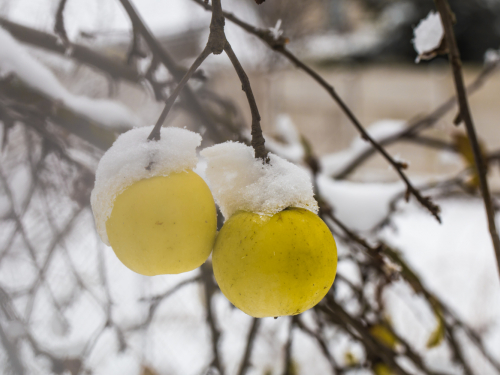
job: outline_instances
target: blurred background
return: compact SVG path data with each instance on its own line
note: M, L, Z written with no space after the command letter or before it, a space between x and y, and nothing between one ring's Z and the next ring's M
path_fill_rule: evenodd
M338 93L368 131L395 159L407 162L410 181L441 207L442 225L413 199L405 203L405 186L384 158L373 152L328 93L287 58L230 21L226 21L226 34L249 76L261 115L268 149L311 171L320 194L333 211L323 217L334 233L339 249L339 273L331 291L317 307L297 317L253 319L233 307L221 294L212 275L210 260L201 268L186 274L142 277L124 267L96 233L89 200L99 159L119 134L134 126L154 125L169 94L206 43L211 14L199 0L135 0L131 2L169 58L162 58L125 12L120 0L0 0L0 373L5 374L104 374L108 375L283 374L500 374L500 282L471 154L463 128L453 124L458 111L453 102L454 86L448 62L443 56L417 64L412 42L414 27L435 8L433 0L267 0L258 7L253 0L222 0L223 9L278 40L286 37L286 49L324 78ZM463 59L472 112L489 170L489 179L497 211L500 194L500 134L497 123L500 118L500 0L454 0L451 5L456 17L456 36ZM228 140L249 140L250 112L240 83L226 55L208 57L168 117L165 126L185 127L204 135L203 147ZM63 29L56 27L57 12L63 2ZM203 176L205 163L201 160L196 171Z

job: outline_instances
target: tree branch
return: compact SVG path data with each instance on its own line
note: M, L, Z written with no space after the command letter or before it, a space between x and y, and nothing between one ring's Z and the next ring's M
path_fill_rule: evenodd
M425 117L409 123L408 127L395 134L378 141L380 145L385 146L397 142L433 126L445 115L454 108L457 104L456 96L453 96ZM340 171L332 177L336 179L345 179L352 173L370 157L376 153L375 149L369 148L354 159ZM500 62L498 61L487 64L474 81L467 88L468 96L479 90L490 76L498 69Z
M479 175L480 188L483 198L488 221L488 226L496 257L498 271L500 275L500 240L496 226L495 215L495 211L492 202L487 179L487 169L477 137L469 105L463 77L460 53L456 41L453 26L453 22L452 13L447 0L435 0L436 6L439 12L444 29L450 63L452 69L459 106L461 118L465 124L469 140L473 152L478 177Z
M73 43L71 46L71 53L69 57L79 62L96 68L100 71L104 72L114 79L122 79L136 84L140 82L142 78L136 70L124 64L112 60L100 53L96 52L85 46ZM37 30L0 18L0 25L12 34L12 36L21 42L25 43L62 55L66 55L67 50L59 41L57 36Z
M413 195L421 205L428 209L435 218L440 222L439 207L433 203L429 197L423 197L420 193L412 184L406 175L403 171L407 166L403 163L397 161L376 141L367 132L354 114L337 93L335 89L315 71L301 61L294 55L286 49L286 37L275 38L269 30L260 30L247 24L240 20L238 20L237 24L242 27L245 25L244 29L255 35L268 44L271 48L284 56L300 69L306 73L323 88L325 89L360 133L363 139L369 142L389 163L404 182L407 188L408 196ZM192 0L207 9L214 11L214 7L211 7L201 0ZM234 15L227 13L223 15L232 21L236 19Z
M143 21L129 0L120 0L120 2L126 11L134 26L142 36L152 52L164 65L172 74L176 81L181 82L186 74L185 70L181 67L178 66L174 60L162 46ZM205 109L198 100L190 87L185 85L181 93L182 98L185 100L189 108L194 112L201 122L205 123L210 134L214 141L222 141L223 137L220 133L215 123Z
M256 336L260 322L260 320L256 318L253 318L249 333L247 339L247 341L243 357L238 373L238 375L245 375L250 366L250 362L252 351L255 341Z
M212 308L212 299L213 295L218 288L213 279L213 271L211 265L207 262L201 266L201 268L205 300L206 316L207 322L210 328L212 341L212 349L213 357L211 365L212 366L216 367L220 374L220 375L224 375L224 371L223 369L219 351L219 346L220 332L217 326Z
M258 109L251 87L248 77L236 56L230 44L226 43L224 49L232 64L242 84L242 89L245 93L250 106L252 120L251 131L252 139L251 144L255 151L255 157L261 159L265 162L269 162L268 153L265 147L265 139L264 139L260 123L261 119Z
M63 13L67 2L67 0L60 0L56 14L56 20L54 28L54 32L60 37L64 47L69 48L71 43L70 42L68 38L64 23L64 17Z
M184 88L189 80L202 63L211 53L210 48L209 50L208 45L197 58L179 83L171 94L166 101L165 106L158 119L152 131L148 137L148 140L153 140L157 141L160 140L160 134L161 128L171 109L180 93Z

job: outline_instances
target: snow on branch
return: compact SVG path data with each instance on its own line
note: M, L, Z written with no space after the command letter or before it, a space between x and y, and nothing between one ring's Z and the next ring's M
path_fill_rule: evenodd
M0 44L2 47L0 50L0 75L14 74L22 81L34 89L48 96L53 99L61 102L72 110L90 119L115 130L126 128L130 128L139 125L139 119L129 110L125 106L118 102L105 99L95 99L70 93L59 81L52 71L38 61L15 39L4 29L0 27Z
M422 19L414 30L414 34L413 45L415 50L418 54L416 60L417 64L422 59L426 60L435 57L440 46L444 38L444 31L439 14L435 12L431 11L426 18Z

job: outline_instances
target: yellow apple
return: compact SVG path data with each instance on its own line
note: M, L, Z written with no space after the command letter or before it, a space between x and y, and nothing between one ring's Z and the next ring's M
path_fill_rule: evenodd
M288 208L270 217L249 212L239 211L227 220L216 239L212 258L215 277L223 294L237 307L244 312L254 317L273 317L299 314L314 306L326 295L334 281L337 265L337 251L335 241L327 225L316 215L308 210L297 208Z
M164 176L158 176L136 182L127 188L117 196L110 216L106 223L106 231L112 248L122 263L135 272L150 276L161 274L176 274L192 270L203 264L211 253L216 233L216 212L214 200L206 183L193 170Z

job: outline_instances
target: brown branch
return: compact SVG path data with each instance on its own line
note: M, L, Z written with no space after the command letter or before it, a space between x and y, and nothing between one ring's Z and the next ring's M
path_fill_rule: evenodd
M207 47L205 47L201 54L197 58L179 83L166 101L165 106L159 117L152 131L148 137L148 140L153 140L158 141L160 138L160 134L161 128L164 122L181 91L183 90L187 83L194 73L202 63L211 53L210 49Z
M96 52L85 46L73 43L71 46L71 53L69 57L79 62L95 68L107 74L114 79L122 79L134 83L140 83L142 78L136 70L126 65L113 60L100 53ZM58 36L40 31L0 18L0 25L12 34L12 36L21 42L25 43L62 55L66 55L67 50L59 41Z
M148 140L160 140L160 131L163 124L175 101L192 76L207 57L211 54L220 54L223 49L225 41L224 28L224 18L221 13L221 9L220 0L214 0L214 9L220 9L219 13L215 10L212 14L212 18L210 26L210 34L206 46L183 77L166 102L165 106L156 124L148 138ZM126 2L129 0L120 0Z
M296 324L297 316L292 316L290 320L290 324L289 328L288 337L284 348L285 352L284 365L282 375L293 375L292 368L292 352L293 334L293 330Z
M3 112L7 113L13 120L25 122L29 122L30 126L35 127L41 132L47 132L44 123L39 121L40 119L49 120L58 126L88 142L101 150L107 150L113 143L116 137L116 133L105 126L74 112L60 103L33 89L18 80L6 83L0 83L0 115Z
M18 375L25 375L25 370L22 361L18 353L18 349L16 347L8 338L1 324L0 325L0 341L4 348L7 355L7 360L9 364L9 368L13 374Z
M201 266L201 268L205 301L206 319L211 331L212 349L213 358L210 365L215 367L219 371L220 375L224 375L219 349L220 332L217 326L212 305L212 299L213 295L218 288L213 279L213 271L211 265L207 262Z
M403 140L433 126L444 116L454 108L457 104L456 95L446 101L425 117L411 122L408 127L386 138L379 140L380 145L385 146ZM336 179L345 179L367 160L376 153L375 149L369 148L359 155L332 177ZM487 64L474 81L467 88L468 95L471 95L479 90L490 76L498 69L499 61Z
M361 340L367 350L368 351L379 357L399 375L410 375L396 362L396 354L391 350L379 344L376 340L370 333L367 327L360 321L354 318L345 311L343 307L336 302L333 298L328 297L328 302L317 305L317 309L318 309L331 316L335 321L340 322L342 327L354 338L358 340ZM355 332L359 335L358 337Z
M491 197L487 179L487 169L485 163L477 137L470 109L463 76L460 54L456 41L453 26L453 16L447 0L435 0L436 6L439 12L444 29L450 63L452 69L459 106L461 118L465 124L469 140L473 152L478 177L479 175L480 188L483 198L488 221L488 225L497 261L497 268L500 275L500 240L495 221L495 212Z
M260 322L260 320L256 318L252 318L252 322L247 339L247 341L242 361L239 370L237 374L240 375L245 375L250 366L250 361L253 348L255 341L256 336Z
M185 286L195 282L199 282L201 280L201 276L196 276L194 277L180 282L176 285L167 291L159 295L150 298L151 302L146 319L141 323L140 323L126 330L131 331L139 330L145 328L149 326L153 320L155 314L160 303L162 302Z
M56 20L54 28L54 32L60 37L64 47L69 48L71 43L70 42L68 38L64 23L64 17L63 13L67 2L67 0L60 0L57 10L56 15Z
M313 331L304 324L301 319L297 319L296 323L298 328L311 337L315 339L320 346L322 352L330 364L331 367L334 374L341 372L341 370L335 360L333 356L329 351L327 343L322 336L318 333Z
M133 25L140 33L152 52L172 74L176 81L180 82L187 73L182 67L178 66L174 60L154 36L129 0L119 0L129 17ZM198 118L202 122L207 125L207 129L210 133L213 141L222 141L223 137L220 133L217 126L205 109L198 100L194 93L189 86L185 85L181 93L181 97L185 100L189 108Z
M226 43L224 49L232 64L242 84L242 89L245 93L250 106L252 120L251 131L252 139L251 144L255 151L255 157L261 159L265 162L269 162L268 153L265 147L265 142L260 123L261 119L248 77L236 56L230 44Z
M268 162L267 151L264 146L265 142L260 124L261 119L248 77L245 72L226 37L224 31L225 21L220 0L213 0L212 5L213 12L210 27L210 34L206 46L179 83L166 102L165 106L156 124L147 140L159 140L161 127L169 113L176 99L194 73L210 54L218 55L225 51L231 62L242 84L242 89L246 94L252 114L252 140L251 144L255 151L255 157L261 159L265 162ZM120 0L126 2L129 0Z
M412 184L406 175L403 171L407 166L403 163L397 161L374 139L369 134L364 128L355 115L337 93L333 86L331 85L316 72L311 68L305 64L289 51L286 48L286 38L274 38L269 30L259 30L248 25L243 28L249 32L257 36L266 43L273 49L284 56L296 66L307 74L322 87L327 91L332 98L339 106L344 113L351 121L361 135L363 139L369 142L389 163L404 182L407 188L408 196L413 195L421 205L428 209L435 218L440 222L439 207L433 203L429 197L423 197L420 193ZM214 10L214 8L205 3L201 0L193 0L204 7L208 10ZM224 13L224 16L233 21L237 17L228 13ZM237 24L243 27L244 22L239 20Z

